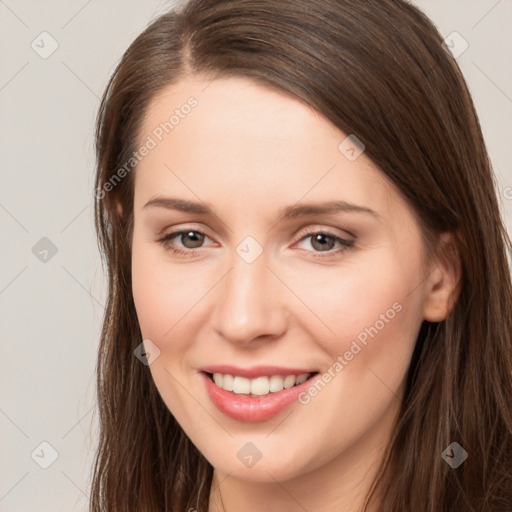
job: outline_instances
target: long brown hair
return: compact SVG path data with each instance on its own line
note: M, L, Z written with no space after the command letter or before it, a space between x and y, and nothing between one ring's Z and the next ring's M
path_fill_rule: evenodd
M474 106L458 65L442 46L442 37L426 16L403 0L192 0L155 20L129 47L113 75L104 94L97 120L96 230L108 277L108 295L97 365L100 432L92 484L91 511L128 512L207 511L213 468L187 437L159 396L149 371L132 353L142 340L131 291L131 240L133 221L133 169L116 176L135 151L142 119L154 94L188 76L245 76L304 100L346 134L357 134L371 159L399 189L417 215L428 240L443 232L453 233L462 268L460 295L449 317L441 323L423 322L408 372L407 385L397 422L380 474L391 471L391 478L375 480L373 489L381 485L383 512L512 511L512 287L506 252L511 246L499 210L491 167ZM455 440L468 452L468 460L453 470L440 455Z

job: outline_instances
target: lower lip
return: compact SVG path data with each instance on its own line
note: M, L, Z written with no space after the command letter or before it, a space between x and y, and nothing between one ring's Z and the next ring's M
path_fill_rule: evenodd
M216 385L205 372L200 372L205 382L206 388L211 400L218 409L226 415L235 420L253 423L267 420L277 415L287 407L298 400L298 395L310 387L313 377L311 377L302 384L277 392L272 392L266 395L255 397L237 394L223 389Z

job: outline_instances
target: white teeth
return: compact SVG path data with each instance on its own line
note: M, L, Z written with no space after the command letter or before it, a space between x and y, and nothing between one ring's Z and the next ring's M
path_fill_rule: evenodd
M233 385L234 379L232 375L231 375L225 374L227 375L223 375L223 377L222 388L228 391L233 391Z
M213 379L216 385L228 391L232 391L236 394L250 394L254 396L260 396L265 395L271 392L278 392L303 383L312 375L309 373L304 373L296 376L294 375L283 376L275 375L269 377L263 376L252 379L245 378L240 376L234 376L227 374L213 373Z
M284 380L283 387L286 389L294 386L295 385L296 377L292 375L289 375L284 378Z
M256 395L263 395L268 394L270 389L269 386L269 377L259 377L251 380L251 394Z
M220 387L223 387L223 375L218 373L214 373L216 374L213 374L213 378L216 385Z
M308 374L300 374L302 375L298 376L295 382L296 386L297 385L301 384L307 380L308 376Z
M284 387L284 382L282 377L280 376L275 375L270 377L269 382L269 388L271 392L276 392L280 391L285 388Z
M238 376L234 376L233 387L233 392L237 394L249 394L251 389L251 381L250 379Z

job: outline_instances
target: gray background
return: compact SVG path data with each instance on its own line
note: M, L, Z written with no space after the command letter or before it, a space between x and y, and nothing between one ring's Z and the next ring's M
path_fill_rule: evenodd
M150 20L170 7L173 2L94 0L52 1L0 0L0 162L1 166L0 219L2 234L2 262L0 280L1 333L0 387L0 512L56 511L86 510L97 425L95 407L95 359L105 299L105 284L93 229L92 193L94 172L93 124L102 91L122 53ZM496 173L498 190L510 233L512 222L512 57L512 2L508 0L419 0L414 2L434 20L444 38L456 31L470 46L457 58L473 95ZM464 42L451 35L451 46L460 51ZM52 38L59 44L55 52L43 59L52 47ZM39 36L44 30L52 36Z

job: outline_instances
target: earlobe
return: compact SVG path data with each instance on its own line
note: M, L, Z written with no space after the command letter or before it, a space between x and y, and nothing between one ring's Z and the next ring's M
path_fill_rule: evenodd
M443 233L440 237L438 246L437 255L435 259L432 263L430 275L426 281L427 282L423 314L425 320L432 322L440 322L446 319L452 310L458 298L460 291L462 271L460 257L457 247L455 238L452 233Z

